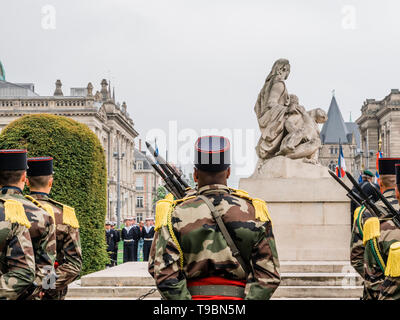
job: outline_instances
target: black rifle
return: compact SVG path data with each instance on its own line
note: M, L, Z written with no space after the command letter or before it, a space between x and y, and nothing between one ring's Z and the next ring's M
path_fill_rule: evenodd
M158 173L165 183L165 188L177 198L179 193L176 189L175 187L169 179L167 175L163 172L161 168L157 166L157 165L153 160L146 156L146 158L154 169Z
M175 198L180 199L184 197L186 193L186 189L190 187L189 186L186 181L183 180L180 174L158 154L150 144L150 143L146 142L146 145L151 154L155 157L156 163L150 162L155 169L160 175L166 183L167 189L173 194ZM164 174L160 174L161 171Z
M376 190L376 193L380 199L386 207L386 208L390 213L389 217L391 217L396 226L400 228L400 220L399 213L389 202L379 190ZM355 186L357 190L363 198L366 197L368 198L359 185L352 175L350 173L346 172L346 174L348 177L351 183ZM378 214L375 214L379 217L381 215L379 209L374 205L373 205L377 210ZM367 207L366 205L367 209L370 209Z
M361 197L351 189L338 177L336 175L332 170L328 169L329 174L344 188L347 192L346 196L350 198L352 200L359 206L361 206L363 201Z

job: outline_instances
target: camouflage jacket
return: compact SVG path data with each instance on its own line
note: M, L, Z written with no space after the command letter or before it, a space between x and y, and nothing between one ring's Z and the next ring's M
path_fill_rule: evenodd
M149 271L153 274L159 291L164 299L192 299L187 286L187 281L216 276L231 280L242 280L246 282L245 293L247 299L269 299L280 284L279 262L270 219L257 219L255 209L250 200L232 194L232 189L222 185L208 185L199 189L196 196L190 197L175 207L171 215L171 225L175 239L171 235L167 225L163 225L158 231L153 244L152 251L154 262L149 261ZM208 197L220 213L225 224L246 263L252 271L247 275L231 251L215 222L208 207L197 195L204 195ZM182 253L183 261L181 261L180 249Z
M352 265L356 270L364 279L364 288L363 299L369 300L378 298L380 285L383 280L383 273L378 270L373 270L369 269L367 273L365 262L365 248L363 242L363 227L366 221L374 215L363 207L360 207L355 210L354 217L354 221L351 240L351 250L350 257ZM396 210L399 210L399 205L395 195L395 189L388 189L383 194ZM375 204L381 213L379 220L383 222L389 219L387 216L391 214L381 200L378 200ZM377 273L371 273L372 271Z
M49 267L53 268L56 255L56 236L54 219L45 210L40 208L25 198L19 188L11 187L3 187L0 194L3 199L15 199L22 203L27 217L31 225L29 231L32 242L35 255L36 271L36 276L35 281L38 286L41 286L43 278L48 272Z
M79 230L76 226L72 226L64 217L64 205L49 198L48 194L42 193L37 193L33 192L29 195L36 200L47 210L46 205L51 207L50 211L54 214L56 226L56 246L57 250L56 261L56 271L57 279L55 284L56 286L56 290L62 290L70 283L74 281L80 274L82 266L82 255Z
M373 231L371 238L366 244L364 257L365 265L365 278L372 283L370 291L373 299L400 299L400 250L393 250L397 245L400 249L400 229L394 223L392 219L380 219L376 227L377 231Z
M15 299L32 284L35 278L35 265L34 254L31 239L28 228L29 222L25 216L21 219L10 218L6 213L4 205L4 201L0 201L0 298Z

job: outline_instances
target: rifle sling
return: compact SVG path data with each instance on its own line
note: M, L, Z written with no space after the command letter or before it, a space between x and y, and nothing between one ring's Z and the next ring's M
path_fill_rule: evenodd
M215 220L222 234L231 250L233 255L237 260L245 272L248 274L250 273L249 267L246 264L237 247L229 233L223 221L221 216L215 207L207 197L203 195L200 195L199 198L201 198L206 204L209 208L213 217Z

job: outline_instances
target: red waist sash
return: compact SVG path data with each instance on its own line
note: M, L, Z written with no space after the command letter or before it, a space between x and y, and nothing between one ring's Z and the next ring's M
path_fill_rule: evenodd
M204 278L193 280L187 280L187 286L190 287L198 286L215 285L225 285L245 287L246 285L246 280L232 280L220 277L213 276L211 277ZM238 297L234 297L215 295L192 295L192 300L243 300L243 298Z

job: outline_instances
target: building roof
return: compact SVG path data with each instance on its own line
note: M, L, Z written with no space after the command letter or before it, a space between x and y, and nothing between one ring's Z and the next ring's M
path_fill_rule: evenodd
M40 96L34 92L34 85L29 83L20 84L12 83L6 81L0 80L0 97L33 97Z
M139 151L139 150L135 148L134 150L134 154L135 162L139 161L143 161L143 169L141 170L152 170L152 167L148 160L147 161L145 154L146 156L146 151Z
M348 127L344 121L336 100L335 96L332 96L332 98L328 112L328 120L324 124L321 131L320 135L322 144L337 144L340 142L344 144L350 144L352 141L352 131L349 131Z
M346 126L349 133L353 134L353 136L354 136L357 148L360 148L361 142L361 137L358 125L354 122L345 122Z

